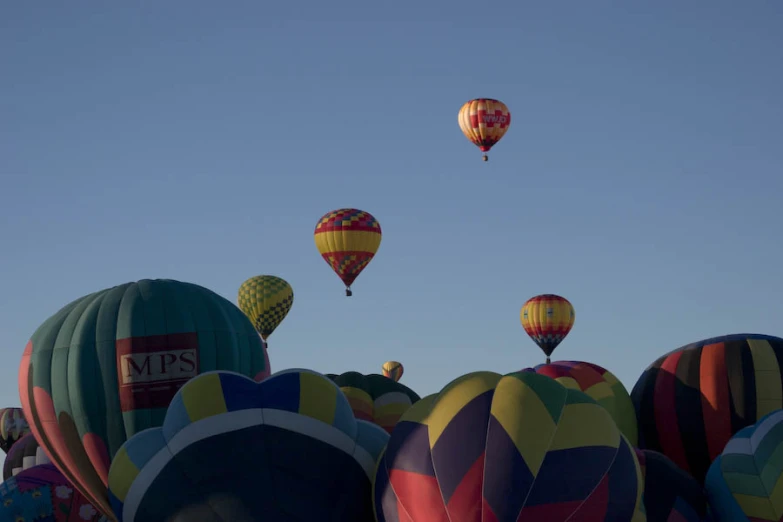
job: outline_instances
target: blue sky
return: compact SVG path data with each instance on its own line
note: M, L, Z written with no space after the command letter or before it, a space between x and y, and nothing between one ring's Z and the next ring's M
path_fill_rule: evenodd
M781 200L783 192L783 4L776 2L560 2L497 2L482 10L473 3L425 4L214 2L185 0L140 6L117 2L46 3L9 1L0 10L0 364L0 404L18 405L16 372L25 342L40 323L66 303L91 291L142 278L172 278L201 284L236 302L237 287L249 276L272 273L288 280L296 291L293 310L270 339L272 368L306 367L325 372L376 372L387 358L405 363L403 382L425 395L470 370L510 371L542 362L543 356L519 325L519 308L531 295L554 292L569 298L576 308L576 325L553 358L594 361L611 369L631 388L643 369L661 353L706 337L747 331L783 335ZM311 232L321 214L344 205L368 210L380 220L385 235L377 257L358 279L351 299L315 249ZM457 109L474 96L503 99L513 114L512 127L485 164L457 127Z

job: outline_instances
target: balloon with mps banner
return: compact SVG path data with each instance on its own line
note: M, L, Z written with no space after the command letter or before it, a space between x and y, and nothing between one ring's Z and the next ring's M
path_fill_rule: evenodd
M136 433L162 424L168 404L179 388L192 377L210 370L232 370L252 378L265 373L265 363L261 339L248 319L235 305L212 291L198 285L170 280L143 280L102 290L77 299L46 320L33 334L24 351L19 372L19 391L26 418L35 437L67 479L102 512L113 518L107 494L108 474L111 460L126 440Z

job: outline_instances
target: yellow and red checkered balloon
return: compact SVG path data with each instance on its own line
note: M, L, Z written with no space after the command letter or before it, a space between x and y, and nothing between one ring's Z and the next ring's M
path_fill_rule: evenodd
M382 236L380 224L370 213L358 209L346 208L327 213L317 223L314 234L315 244L323 258L340 278L346 286L346 296L352 295L350 287L354 281L374 257L380 245Z

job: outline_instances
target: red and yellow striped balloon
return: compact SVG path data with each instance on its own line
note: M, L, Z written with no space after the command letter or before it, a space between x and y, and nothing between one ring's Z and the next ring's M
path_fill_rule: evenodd
M463 105L458 114L458 123L464 135L484 153L483 160L488 161L487 153L506 133L511 123L511 115L507 106L498 100L486 98L480 98L469 101Z
M575 312L573 307L567 299L553 294L542 294L529 299L523 306L520 313L521 324L526 332L547 356L547 363L549 363L551 354L568 334L573 326L575 319Z
M354 281L374 257L380 245L382 236L380 224L369 212L351 208L344 208L327 213L317 223L314 234L315 244L323 258L340 278L346 286L346 296L352 296L350 287Z

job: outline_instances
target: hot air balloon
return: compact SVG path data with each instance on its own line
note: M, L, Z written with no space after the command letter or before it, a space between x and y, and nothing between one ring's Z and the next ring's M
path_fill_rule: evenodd
M142 430L161 425L170 400L185 382L200 373L218 369L232 370L253 378L265 370L261 340L246 316L228 300L201 286L169 280L143 280L118 286L85 296L67 305L43 323L32 336L24 351L19 374L19 391L25 415L36 438L58 468L93 504L107 515L111 513L106 487L111 459L128 437Z
M326 375L336 383L347 398L356 418L372 422L391 433L399 419L410 406L421 399L413 390L402 384L381 375L375 374L364 375L357 372L347 372L339 375L329 374Z
M520 313L521 324L526 332L547 356L546 362L549 363L551 354L569 333L573 326L575 319L575 312L573 307L567 299L553 294L542 294L529 299L523 306Z
M31 433L29 433L18 440L8 453L3 466L3 480L6 480L24 470L42 464L50 463L50 460Z
M550 378L528 371L504 376L490 372L475 372L458 378L447 385L440 393L426 397L411 407L399 421L378 464L373 493L377 522L479 522L491 520L495 522L588 520L596 522L643 522L641 473L633 449L617 427L607 411L584 393L567 388Z
M404 372L404 368L401 362L395 361L388 361L383 364L382 369L382 374L386 377L394 380L395 381L399 381L402 376Z
M193 522L314 520L334 522L366 522L372 519L371 482L377 458L388 440L388 434L378 427L355 419L345 398L331 381L320 374L306 370L288 370L275 374L259 384L232 372L212 372L198 376L184 385L171 402L162 427L141 432L127 441L113 460L109 476L110 498L117 519L122 522Z
M483 162L488 160L487 152L506 134L511 122L511 115L506 105L498 100L485 98L480 98L469 101L462 106L458 115L459 126L466 137L484 153Z
M777 522L783 519L783 458L783 411L777 410L765 416L754 425L742 429L729 440L722 452L711 465L706 476L705 486L710 503L713 519L717 522Z
M644 504L647 518L647 522L703 522L707 520L708 512L707 498L703 489L697 481L678 467L669 459L662 454L654 451L636 449L636 454L641 468L644 481Z
M13 408L4 408L0 409L0 447L4 452L8 453L14 444L22 437L30 432L30 428L21 408L11 407Z
M637 445L638 438L638 430L636 416L632 400L623 384L609 371L595 364L578 361L558 361L547 364L543 364L522 371L532 371L552 378L568 388L579 390L591 397L608 411L621 431L633 446Z
M106 520L93 505L71 485L53 464L43 464L22 471L0 484L0 520L14 522L40 521L44 522L102 522Z
M730 438L741 429L752 424L769 412L783 407L783 377L780 372L783 365L783 338L753 334L738 334L708 339L681 347L661 357L646 369L630 393L636 409L639 428L639 447L661 452L702 484L710 464L721 452Z
M269 275L262 275L249 278L240 286L238 293L238 303L239 307L251 321L263 340L267 342L269 337L286 317L292 306L294 297L293 290L289 283L281 278Z
M325 214L316 225L314 236L317 248L323 258L340 278L346 286L346 296L352 296L351 286L354 281L374 257L380 245L382 236L380 224L372 215L367 212L355 209L340 209Z

